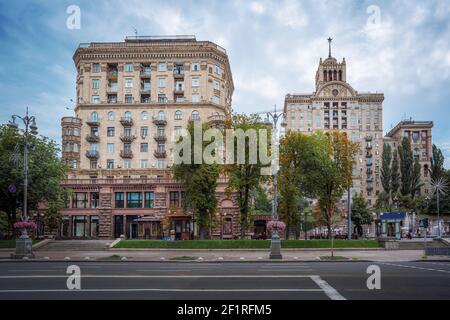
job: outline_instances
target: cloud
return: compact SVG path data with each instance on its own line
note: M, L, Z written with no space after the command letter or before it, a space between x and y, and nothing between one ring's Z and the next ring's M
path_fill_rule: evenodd
M254 1L249 4L249 8L251 12L257 15L261 15L265 13L266 12L266 8L259 2Z

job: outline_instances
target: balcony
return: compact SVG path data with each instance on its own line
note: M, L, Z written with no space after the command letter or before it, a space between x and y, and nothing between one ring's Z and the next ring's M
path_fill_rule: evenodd
M184 96L175 96L175 103L182 103L186 102L186 100Z
M121 118L120 123L125 127L130 127L134 125L133 119L131 118Z
M88 120L90 121L86 121L86 124L89 126L94 127L98 127L100 124L99 120Z
M98 135L88 134L86 137L87 142L92 143L97 143L101 140L100 139Z
M208 118L208 123L211 125L220 125L224 123L226 119L227 118L223 115L213 115L209 117Z
M143 94L145 95L141 95L141 103L149 103L151 102L151 98L150 94Z
M158 135L154 136L155 141L159 143L163 143L166 142L167 139L165 135L163 134L156 134Z
M118 87L116 86L107 86L107 89L106 90L108 94L112 94L111 93L117 94L118 91Z
M200 122L201 120L200 116L190 116L189 118L189 122Z
M95 150L88 150L86 153L86 157L90 159L98 159L99 157L99 151Z
M370 136L366 136L365 139L367 141L372 141L372 136L368 135Z
M140 91L141 94L150 94L151 92L151 87L147 86L141 86Z
M117 95L108 95L107 103L110 104L117 104Z
M117 79L118 77L118 71L116 70L111 70L107 72L107 79Z
M370 191L369 192L373 190L374 189L372 185L367 185L366 189L368 190L366 191Z
M366 165L368 167L372 167L373 165L373 163L371 162L367 162Z
M371 148L372 150L372 145L371 144L367 144L366 147L366 149L370 150Z
M125 143L129 143L133 142L136 138L136 136L132 135L121 135L120 137L121 141Z
M141 70L140 75L141 78L151 78L151 70Z
M166 158L167 156L166 151L164 150L156 150L154 153L155 158L162 159Z
M120 153L121 158L126 159L131 159L133 158L133 154L131 150L121 150Z
M158 126L165 126L167 125L167 121L165 119L161 118L153 118L153 123Z
M180 67L174 67L173 74L175 79L176 78L184 78L184 68Z

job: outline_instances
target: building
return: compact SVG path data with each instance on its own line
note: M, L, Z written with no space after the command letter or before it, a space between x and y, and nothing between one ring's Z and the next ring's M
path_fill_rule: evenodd
M181 184L171 178L172 150L174 142L190 122L201 121L219 127L231 113L231 105L234 88L232 74L226 50L209 41L198 41L192 36L170 37L138 37L126 38L124 42L80 44L73 57L77 72L75 117L62 117L62 155L72 169L63 185L73 190L73 195L62 211L63 221L59 236L66 238L116 238L124 234L127 238L160 239L174 230L176 239L190 239L196 233L193 213L182 210L183 192ZM218 225L212 232L213 238L230 238L239 233L239 211L234 200L226 195L227 180L221 178L217 191L219 200Z
M384 100L384 93L365 93L356 91L347 81L347 66L345 58L339 63L331 54L331 39L328 39L330 43L328 59L320 60L315 79L315 92L304 94L286 94L284 109L286 116L286 130L298 131L309 134L318 130L326 132L335 129L345 132L352 141L359 143L360 151L353 171L354 177L353 192L358 192L366 196L370 205L375 205L378 193L382 191L380 172L383 134L382 104Z
M414 158L419 160L421 167L421 182L423 185L420 191L421 196L422 195L432 194L431 185L431 180L429 170L431 165L432 147L432 135L433 121L415 121L411 120L402 121L396 125L393 129L391 129L384 139L384 143L390 144L393 150L396 150L406 136L410 142Z

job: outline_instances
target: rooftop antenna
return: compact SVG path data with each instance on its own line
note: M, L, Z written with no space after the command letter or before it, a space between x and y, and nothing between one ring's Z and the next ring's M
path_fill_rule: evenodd
M138 39L138 30L137 29L133 27L134 32L135 34L135 38Z
M327 40L328 40L329 44L329 58L332 58L331 51L331 44L333 40L330 36Z

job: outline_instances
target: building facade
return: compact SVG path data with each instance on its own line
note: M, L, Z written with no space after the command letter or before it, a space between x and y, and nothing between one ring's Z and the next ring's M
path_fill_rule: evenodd
M221 126L231 114L231 105L234 88L231 70L226 50L209 41L198 41L192 36L176 37L140 37L126 38L124 42L80 44L73 57L77 72L75 117L64 117L61 122L62 130L62 155L72 169L63 185L73 190L73 195L61 212L64 218L59 236L70 238L116 238L124 234L127 238L160 239L174 232L176 239L191 239L196 235L194 214L182 210L183 192L181 184L171 178L172 152L176 140L191 122L205 122L213 126ZM222 178L216 191L219 202L217 226L212 232L214 238L230 238L239 233L239 211L234 200L229 198L225 192L227 181Z
M432 135L433 121L415 121L411 120L402 121L396 125L393 129L391 129L385 137L383 142L391 145L392 150L396 150L401 143L403 138L407 138L410 142L413 153L414 159L418 159L421 166L421 182L423 185L420 190L420 194L425 196L432 193L431 186L431 180L429 170L431 166L432 146Z
M380 171L381 165L381 155L383 139L383 121L382 116L384 93L365 93L356 91L347 81L347 74L345 57L341 62L331 56L331 47L328 59L320 60L316 74L315 83L315 92L306 94L288 94L285 98L284 110L286 114L286 131L299 131L308 134L319 130L325 132L335 129L345 132L352 141L359 143L360 149L353 171L354 181L353 192L362 193L368 200L370 205L375 205L378 193L382 191Z

